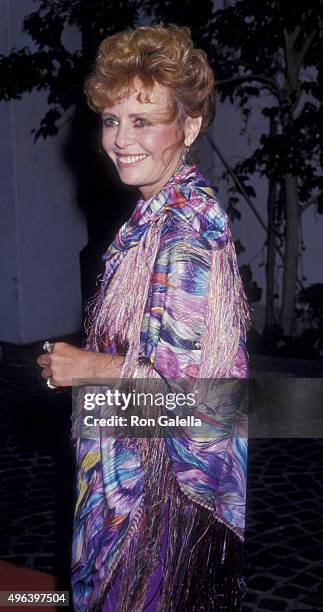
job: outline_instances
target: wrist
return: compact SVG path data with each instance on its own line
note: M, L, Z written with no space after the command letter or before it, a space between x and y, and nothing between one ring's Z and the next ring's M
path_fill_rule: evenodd
M92 379L117 378L119 374L120 369L124 361L124 357L107 354L103 353L89 352L87 359L86 369L87 373L87 377Z

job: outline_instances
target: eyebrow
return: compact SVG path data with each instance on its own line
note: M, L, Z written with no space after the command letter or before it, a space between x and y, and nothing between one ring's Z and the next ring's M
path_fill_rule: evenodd
M142 112L132 113L127 116L130 118L142 117L142 116L146 117L150 117L154 118L163 117L163 114L157 112L151 111L140 111ZM111 112L103 112L101 117L106 117L108 116L116 118L118 118L118 116Z

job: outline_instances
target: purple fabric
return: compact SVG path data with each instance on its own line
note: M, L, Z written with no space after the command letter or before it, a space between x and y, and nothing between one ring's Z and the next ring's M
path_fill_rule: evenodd
M143 612L155 612L159 600L160 590L163 574L163 561L166 556L168 541L169 511L169 501L166 505L164 517L164 530L160 552L160 561L156 567L154 572L149 581L149 585L144 605ZM120 582L120 576L118 576L115 581L106 598L103 605L102 612L115 612L117 609L117 604Z

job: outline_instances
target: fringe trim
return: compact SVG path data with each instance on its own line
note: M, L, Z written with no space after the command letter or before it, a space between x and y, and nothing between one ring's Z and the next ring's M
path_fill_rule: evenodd
M163 214L156 221L152 222L137 246L126 251L116 272L110 282L108 291L102 290L92 306L93 311L91 316L92 326L89 331L88 341L87 345L91 350L104 351L107 346L114 346L116 336L123 345L127 343L128 349L125 362L122 370L129 376L129 364L130 358L137 358L140 339L140 331L150 283L150 279L160 242L160 235L164 220ZM122 372L121 377L125 376Z
M241 334L245 337L249 322L249 311L238 268L234 244L230 234L228 244L221 249L212 250L209 290L205 329L201 342L202 348L199 378L203 379L214 378L212 379L230 377L237 352Z
M170 500L168 524L168 544L166 557L163 561L163 577L160 596L156 612L211 612L222 610L228 612L239 612L242 594L239 586L243 541L239 536L213 512L201 506L198 501L192 501L180 487L172 471L166 448L163 440L150 440L148 453L147 441L137 439L130 442L139 450L141 448L145 478L145 490L143 502L139 514L134 520L124 541L108 572L108 576L93 609L99 611L102 607L115 578L120 574L119 596L116 608L119 612L143 612L149 581L158 562L163 532L165 524L164 519L166 504Z
M109 591L118 573L121 575L117 610L121 612L125 611L140 612L143 608L150 578L159 560L160 550L164 526L163 517L168 499L169 485L171 474L171 465L163 439L153 439L148 441L144 439L135 439L127 441L128 447L132 447L141 453L144 476L144 495L140 511L130 527L127 535L108 570L108 575L98 598L95 609L101 610L104 600L109 597Z
M227 612L238 612L240 608L241 593L239 585L243 543L229 527L219 520L216 515L203 508L197 503L192 503L179 488L176 481L171 499L168 548L165 563L161 595L157 612L184 612L188 610L196 612L213 612L217 610L227 610Z

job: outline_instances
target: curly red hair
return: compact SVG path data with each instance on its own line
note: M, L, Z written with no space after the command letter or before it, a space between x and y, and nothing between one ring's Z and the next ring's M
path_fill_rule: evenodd
M121 32L108 37L102 41L99 47L93 71L86 80L84 89L90 106L95 112L102 112L104 108L111 106L130 93L135 80L143 85L138 95L138 100L149 101L149 95L155 82L167 88L170 94L170 120L178 119L181 124L187 116L193 117L202 116L201 132L213 121L215 113L214 88L214 74L208 63L206 53L202 50L194 47L189 28L170 24L139 27L132 31Z

